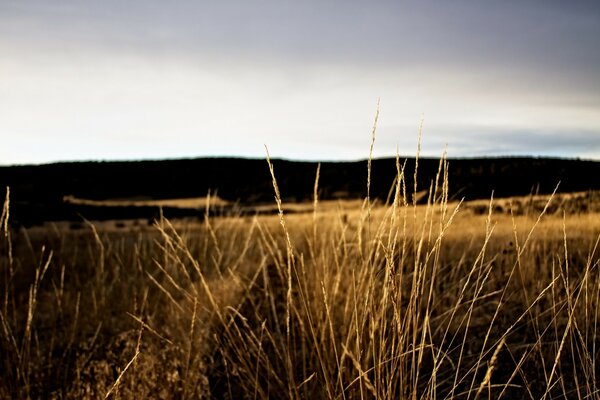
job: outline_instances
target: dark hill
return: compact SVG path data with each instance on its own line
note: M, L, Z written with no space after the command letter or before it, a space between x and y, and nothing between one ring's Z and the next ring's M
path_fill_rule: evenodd
M178 160L122 162L93 162L59 163L35 166L20 166L0 167L0 187L11 187L11 216L27 224L47 220L80 218L62 202L63 196L70 195L80 198L97 200L139 197L156 199L198 197L205 196L209 190L223 198L248 204L273 202L273 189L266 160L230 158L201 158ZM488 198L493 190L496 197L552 192L559 180L561 192L600 190L600 162L543 158L492 158L488 159L451 159L449 171L450 196L471 199ZM342 196L349 197L362 197L366 195L367 161L352 162L325 162L321 164L320 197L326 199ZM282 196L290 202L311 199L317 163L280 160L273 160L275 171ZM371 191L374 197L386 198L396 173L395 159L378 159L373 161ZM420 189L428 188L438 169L439 159L419 159L418 184ZM407 159L407 184L411 189L415 159Z

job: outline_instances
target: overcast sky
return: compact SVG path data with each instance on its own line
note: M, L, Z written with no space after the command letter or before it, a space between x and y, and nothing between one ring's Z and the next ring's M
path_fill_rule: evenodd
M348 0L294 1L166 1L0 0L0 164L51 162L61 160L96 160L222 156L265 157L265 143L274 157L317 160L361 159L368 156L371 129L378 97L382 104L375 148L375 156L415 155L419 123L424 117L423 154L438 157L447 143L450 156L538 155L600 159L600 1L486 1L362 1Z

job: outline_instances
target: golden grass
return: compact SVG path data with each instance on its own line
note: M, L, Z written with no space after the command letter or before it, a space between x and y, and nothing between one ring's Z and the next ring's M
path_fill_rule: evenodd
M426 205L418 205L406 186L404 166L397 160L397 178L389 205L369 198L362 202L320 202L317 169L313 202L302 213L288 214L277 185L277 172L270 163L278 216L206 218L202 224L157 220L152 230L122 232L90 226L79 232L58 229L10 231L8 197L2 214L0 338L0 398L311 398L343 399L504 398L597 398L598 314L600 295L600 213L562 213L547 196L544 207L511 214L504 201L488 200L483 214L463 202L449 202L446 161L443 156Z
M142 206L165 207L181 208L200 209L204 209L206 206L208 201L211 207L224 206L231 203L215 195L210 196L193 198L156 200L144 199L124 199L102 200L94 200L77 198L73 196L64 196L63 201L69 204L103 207L121 207Z

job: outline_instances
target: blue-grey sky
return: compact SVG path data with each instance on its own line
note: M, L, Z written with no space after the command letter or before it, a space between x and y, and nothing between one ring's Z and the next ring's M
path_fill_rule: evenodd
M332 0L310 1L267 0L255 1L168 1L0 0L0 164L35 163L65 160L167 158L228 155L263 158L266 143L272 156L315 160L360 159L368 156L371 129L378 97L382 103L374 155L415 155L420 119L424 118L423 155L439 156L447 143L450 156L540 155L600 159L600 3L596 1L525 0L385 1Z

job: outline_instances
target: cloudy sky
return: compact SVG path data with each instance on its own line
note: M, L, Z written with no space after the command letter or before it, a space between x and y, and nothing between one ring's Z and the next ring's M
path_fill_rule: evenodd
M314 160L366 159L378 97L382 103L375 150L376 156L415 155L419 123L424 118L423 154L437 157L448 143L449 156L538 155L600 159L600 2L579 0L477 1L374 1L342 0L298 1L244 1L0 0L0 164L51 162L61 160L94 160L167 158L228 155L264 158L266 143L272 156Z

